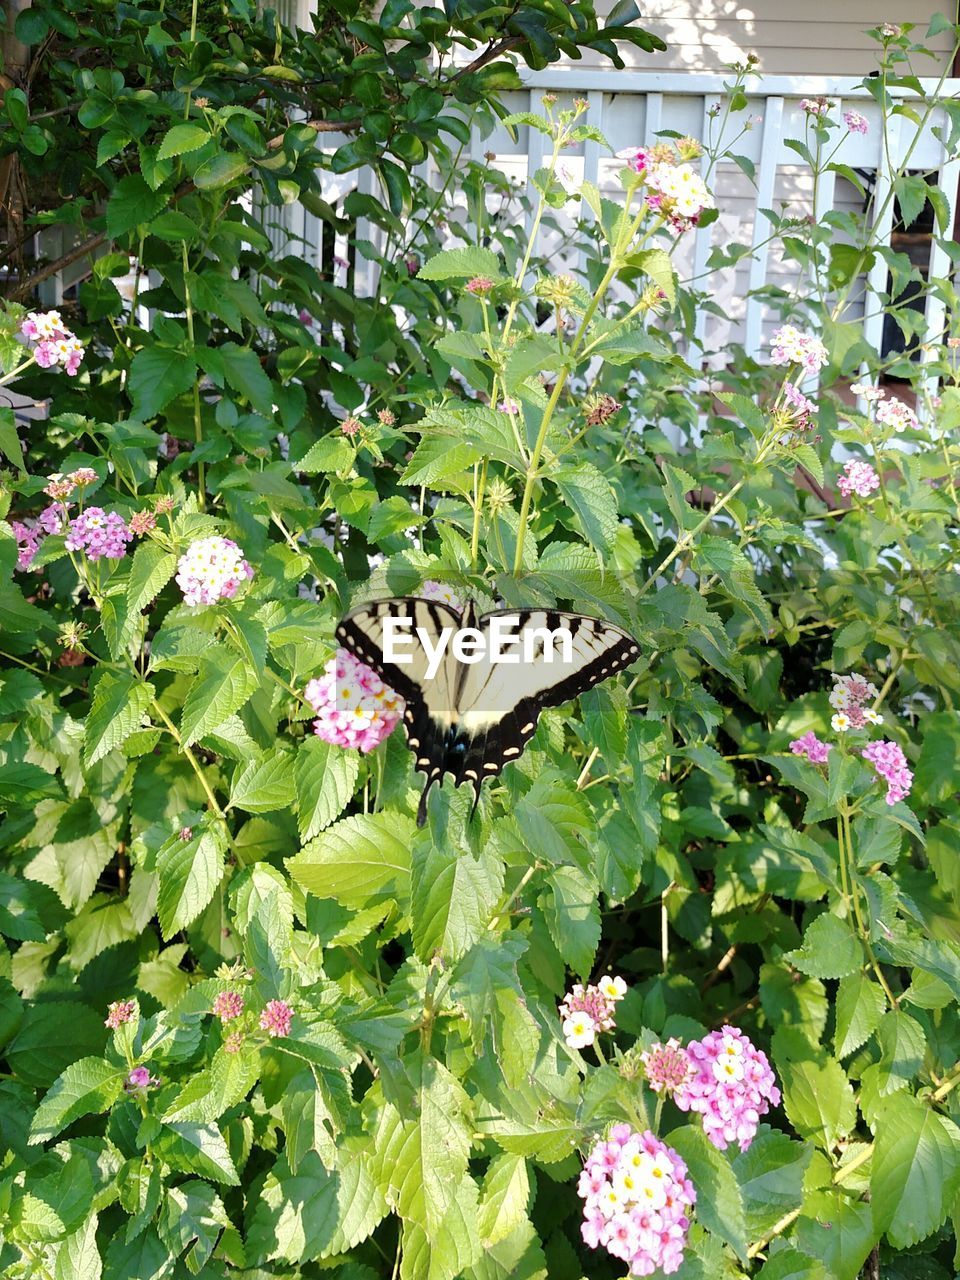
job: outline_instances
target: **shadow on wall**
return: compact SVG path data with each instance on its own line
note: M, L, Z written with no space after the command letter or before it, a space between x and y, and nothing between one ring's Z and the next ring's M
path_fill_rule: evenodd
M668 46L666 52L649 54L634 48L622 50L626 64L640 70L718 72L752 52L759 56L758 70L767 74L861 75L875 69L876 45L865 33L887 15L878 14L875 0L808 0L801 6L794 0L756 0L747 6L734 0L639 0L642 16L637 23L662 38ZM898 0L895 21L916 23L920 39L934 13L950 9L948 0ZM946 59L951 47L946 33L929 42ZM613 7L613 0L598 0L597 9L602 14ZM931 62L923 74L936 75L940 69ZM586 57L581 65L590 65Z

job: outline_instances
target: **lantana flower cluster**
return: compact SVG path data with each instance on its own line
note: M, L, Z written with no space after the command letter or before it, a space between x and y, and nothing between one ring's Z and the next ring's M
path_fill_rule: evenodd
M648 208L662 214L674 232L681 234L697 225L703 212L714 207L714 199L702 178L689 163L677 163L682 158L667 144L659 144L650 148L632 148L621 154L630 169L642 176L647 189L646 200Z
M612 1256L628 1263L631 1276L648 1276L659 1270L668 1275L680 1269L696 1194L681 1156L649 1130L636 1132L627 1124L616 1124L607 1139L598 1141L590 1151L579 1179L578 1194L584 1202L584 1216L581 1231L584 1242L592 1249L604 1248Z
M811 729L797 739L791 741L789 745L791 752L806 759L811 763L819 765L826 765L834 744L821 741Z
M323 676L310 680L305 689L305 699L317 716L313 726L315 734L328 743L369 753L391 734L404 713L405 701L379 678L372 669L346 650L339 647L335 656L326 663Z
M22 322L20 330L23 337L34 344L33 357L39 368L63 367L68 376L75 376L83 359L85 346L65 325L58 311L52 310L44 313L30 312Z
M861 755L871 763L878 774L887 784L886 803L892 805L908 797L912 786L913 774L908 766L906 758L899 745L889 740L881 740L869 744L862 750Z
M741 1030L726 1024L719 1030L711 1031L703 1039L687 1044L686 1051L691 1063L691 1075L673 1092L674 1101L681 1110L701 1115L705 1135L714 1146L722 1150L735 1141L743 1152L749 1147L755 1136L762 1116L773 1106L779 1105L780 1094L774 1073L764 1052L756 1047Z
M244 581L253 578L253 569L245 559L241 548L230 539L214 535L195 540L179 559L176 580L183 593L185 603L189 605L210 605L222 599L232 599Z
M70 497L76 489L83 489L97 481L99 477L92 468L82 467L65 476L57 474L49 477L43 493L53 500L35 519L11 520L11 526L18 545L18 569L26 571L31 567L45 535L61 534L69 522Z
M577 984L565 996L559 1007L564 1039L571 1048L581 1048L591 1046L599 1033L612 1030L615 1026L615 1007L627 992L627 984L621 976L604 975L596 984L587 985Z
M844 497L849 497L852 493L863 498L867 498L880 487L880 477L870 464L860 460L853 460L847 462L844 466L842 475L837 479L837 488Z
M83 552L89 560L94 561L104 558L117 561L123 558L126 553L127 546L134 536L122 517L117 512L107 512L101 507L91 506L70 521L69 529L65 544L68 550Z
M832 708L831 728L838 733L854 732L881 724L883 719L871 704L879 697L876 686L862 676L833 674L834 686L829 695L829 701ZM889 739L866 744L860 751L861 756L872 765L881 779L887 784L886 801L890 806L908 797L912 788L913 776L901 747ZM817 765L826 765L834 745L820 740L811 730L789 743L791 752Z
M823 341L815 334L803 332L792 324L784 324L772 336L770 359L773 365L781 366L797 364L802 366L808 374L815 374L829 363L829 354Z
M834 711L831 721L831 727L837 732L846 732L850 730L859 730L869 725L875 725L882 722L882 717L867 705L877 698L878 692L875 685L858 675L841 675L833 674L834 687L829 696L829 702Z

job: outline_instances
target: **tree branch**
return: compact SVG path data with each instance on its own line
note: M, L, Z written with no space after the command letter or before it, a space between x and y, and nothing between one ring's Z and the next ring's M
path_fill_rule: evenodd
M18 301L28 296L40 284L73 263L94 252L109 239L106 231L90 237L59 258L41 268L25 280L15 286L6 296L11 300ZM186 194L195 189L191 180L180 185L173 194L171 203L175 203Z
M450 84L455 83L468 74L478 71L503 54L521 45L525 41L523 36L515 35L504 38L488 47L486 51L466 66L462 68L445 83Z

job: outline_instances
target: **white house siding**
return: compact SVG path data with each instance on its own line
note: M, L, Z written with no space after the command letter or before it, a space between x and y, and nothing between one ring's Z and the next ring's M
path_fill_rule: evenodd
M640 0L643 17L636 23L661 37L668 46L666 52L650 54L626 45L623 51L624 61L633 69L719 71L753 53L759 57L758 70L766 74L863 75L875 68L877 45L864 33L882 21L917 24L914 38L922 37L933 14L951 10L951 0L896 0L878 5L875 0L755 0L751 5L727 0ZM945 61L952 46L948 32L935 37L929 44ZM587 51L581 66L610 66L604 59ZM933 61L926 58L919 74L938 75ZM611 0L599 0L598 11L603 14L612 8Z

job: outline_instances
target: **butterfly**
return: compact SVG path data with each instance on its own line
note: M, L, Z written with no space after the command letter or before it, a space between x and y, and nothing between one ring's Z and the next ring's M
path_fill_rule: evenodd
M416 597L385 599L353 609L336 628L337 643L370 667L405 700L404 724L408 746L426 779L418 809L417 824L425 824L429 789L449 772L457 786L466 781L474 786L476 809L484 779L498 776L506 764L518 758L535 731L541 710L569 701L634 662L640 647L629 634L604 620L548 609L500 609L478 615L474 602L468 602L462 614L440 602ZM458 645L457 634L472 637Z

